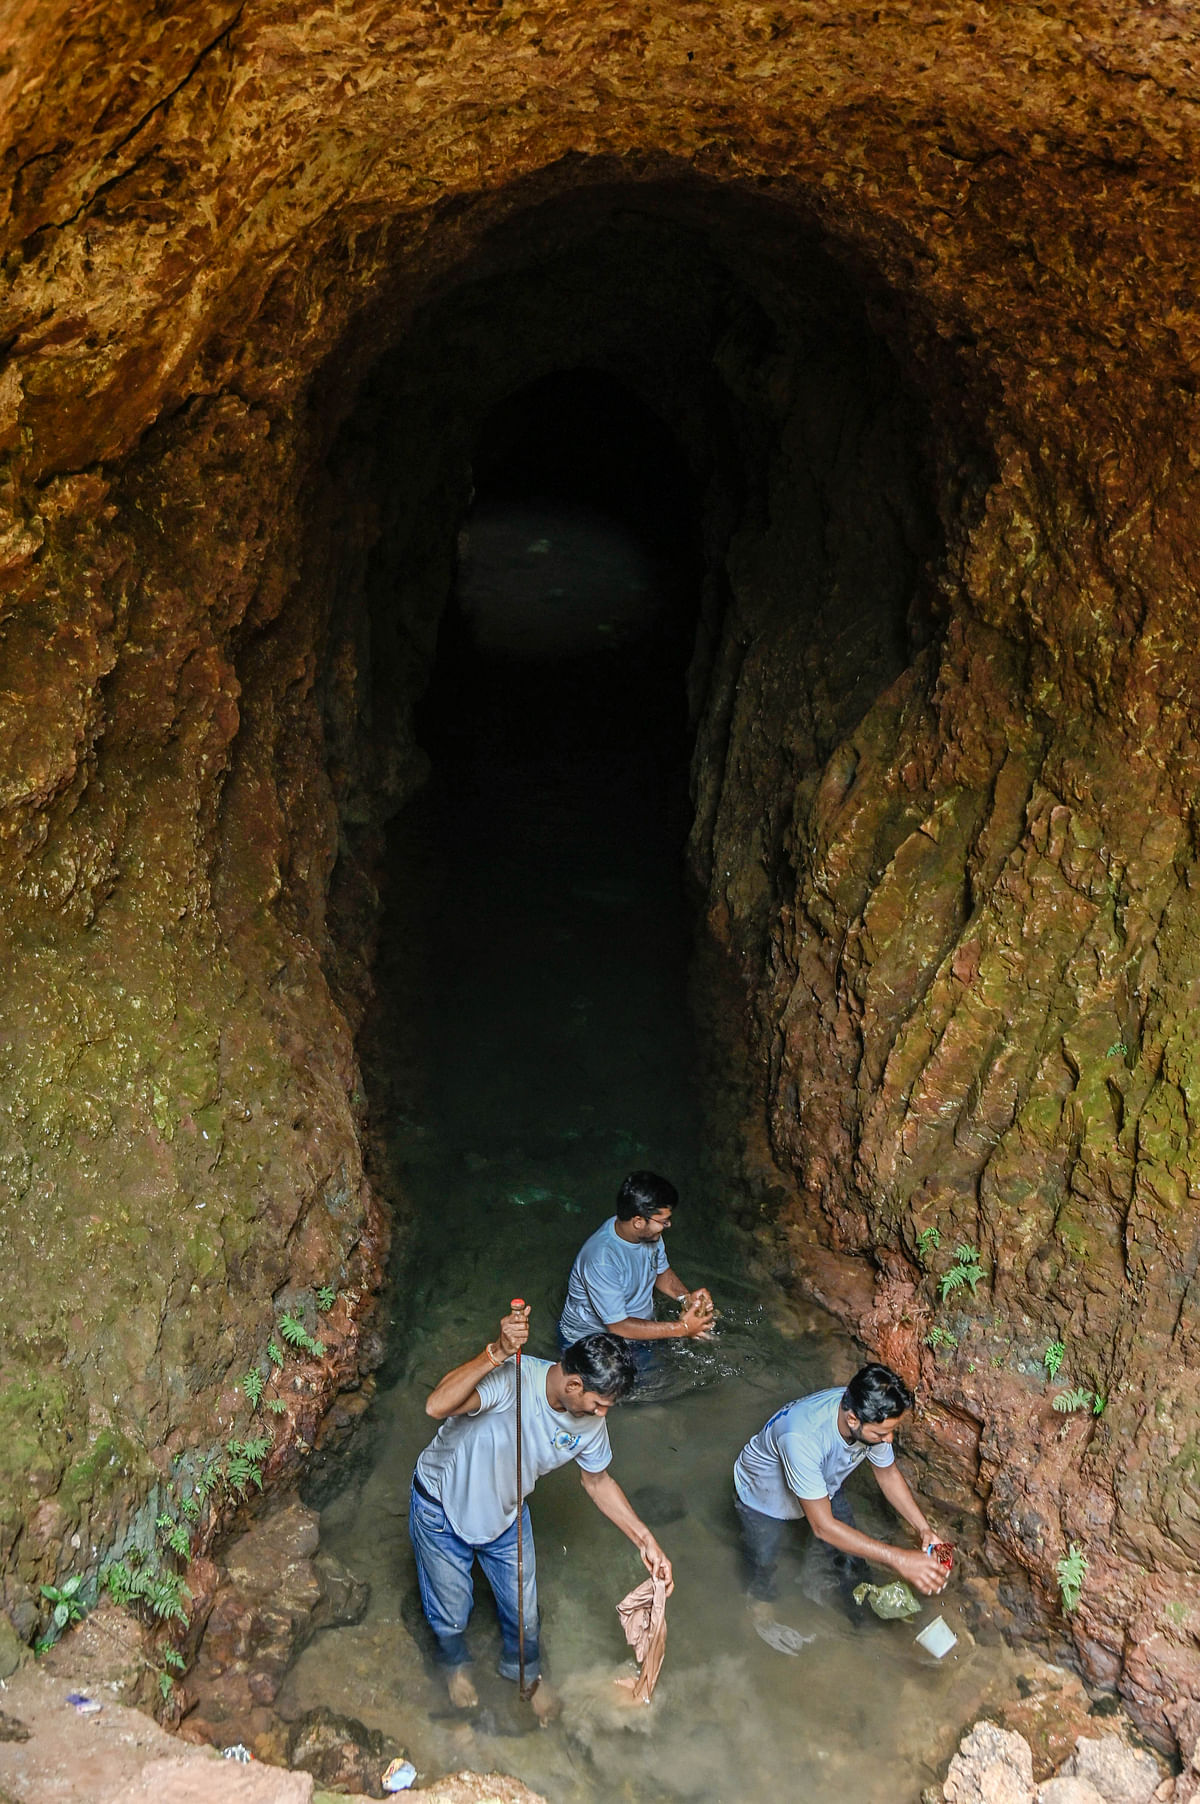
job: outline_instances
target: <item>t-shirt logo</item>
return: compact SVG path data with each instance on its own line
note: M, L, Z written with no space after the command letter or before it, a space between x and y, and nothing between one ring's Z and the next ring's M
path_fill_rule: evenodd
M554 1433L552 1444L556 1450L572 1452L580 1444L581 1436L564 1429L560 1429Z

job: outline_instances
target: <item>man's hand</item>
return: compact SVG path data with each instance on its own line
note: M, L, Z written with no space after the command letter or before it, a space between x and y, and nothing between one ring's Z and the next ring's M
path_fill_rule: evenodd
M651 1576L665 1580L668 1597L672 1593L674 1586L672 1566L668 1559L654 1537L648 1531L638 1542L638 1551L647 1570Z
M497 1345L505 1358L511 1357L527 1342L529 1335L529 1318L531 1305L526 1304L521 1309L513 1311L502 1319Z
M690 1338L700 1336L711 1330L714 1322L714 1306L708 1291L703 1289L683 1298L680 1320L683 1324L685 1335Z
M940 1595L944 1589L949 1575L939 1561L925 1553L895 1550L890 1563L898 1575L924 1595L929 1596Z

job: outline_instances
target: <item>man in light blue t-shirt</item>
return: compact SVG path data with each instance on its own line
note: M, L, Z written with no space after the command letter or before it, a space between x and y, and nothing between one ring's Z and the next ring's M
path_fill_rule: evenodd
M618 1193L616 1214L591 1235L577 1255L569 1277L567 1298L559 1324L559 1344L565 1347L584 1335L605 1331L637 1344L702 1335L713 1326L714 1304L706 1287L690 1293L670 1265L661 1240L679 1200L675 1186L655 1173L637 1170L625 1179ZM654 1314L655 1291L680 1304L680 1314L674 1319L658 1321Z
M862 1368L848 1384L815 1393L782 1407L744 1447L734 1466L735 1504L742 1526L748 1593L758 1632L781 1651L796 1652L805 1638L774 1622L769 1604L776 1594L775 1571L788 1521L806 1519L817 1538L836 1551L845 1563L867 1560L890 1568L926 1596L942 1592L948 1573L929 1550L937 1539L895 1461L892 1441L914 1402L910 1389L887 1366L872 1364ZM859 1531L841 1486L864 1459L888 1502L920 1537L921 1551L898 1548Z
M497 1340L442 1378L428 1397L425 1411L442 1425L418 1459L412 1483L409 1526L416 1559L422 1605L446 1669L451 1702L471 1709L479 1700L470 1677L465 1633L473 1605L472 1567L478 1558L495 1597L502 1636L501 1677L517 1678L520 1670L519 1595L523 1596L525 1674L536 1681L540 1671L535 1555L526 1499L540 1476L574 1460L589 1498L636 1546L647 1571L673 1585L671 1564L610 1473L611 1451L605 1418L610 1407L629 1393L637 1371L624 1343L605 1333L584 1338L567 1349L557 1364L523 1355L518 1366L512 1359L529 1337L528 1308L521 1308L504 1317ZM557 1701L548 1686L538 1683L531 1699L539 1717L551 1714ZM516 1493L516 1397L521 1383L521 1498ZM523 1541L523 1589L517 1585L518 1510Z

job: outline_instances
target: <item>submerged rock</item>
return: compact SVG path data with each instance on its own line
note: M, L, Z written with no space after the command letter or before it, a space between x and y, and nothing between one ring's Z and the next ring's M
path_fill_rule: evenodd
M311 1711L294 1727L288 1749L289 1764L296 1769L311 1773L321 1786L338 1788L376 1798L385 1796L381 1775L398 1751L394 1743L377 1731L370 1730L359 1720L322 1708Z

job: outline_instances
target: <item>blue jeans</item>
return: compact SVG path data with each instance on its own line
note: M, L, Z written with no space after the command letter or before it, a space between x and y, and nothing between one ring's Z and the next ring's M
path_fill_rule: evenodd
M793 1520L771 1517L747 1505L735 1492L735 1507L742 1529L743 1562L747 1595L753 1599L772 1602L777 1595L777 1563L783 1539ZM827 1563L844 1585L869 1576L869 1568L862 1560L821 1545ZM855 1526L853 1507L844 1490L840 1488L831 1501L831 1510L835 1519L851 1527Z
M437 1641L439 1661L449 1667L463 1665L471 1659L464 1636L474 1602L472 1570L477 1557L495 1598L504 1649L498 1668L502 1678L519 1678L519 1640L517 1598L517 1520L497 1539L480 1545L467 1544L454 1532L440 1504L413 1484L410 1503L409 1530L416 1558L422 1609ZM526 1679L539 1675L539 1626L534 1545L528 1505L523 1506L524 1649Z

